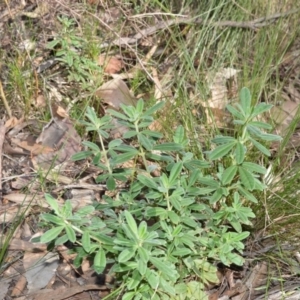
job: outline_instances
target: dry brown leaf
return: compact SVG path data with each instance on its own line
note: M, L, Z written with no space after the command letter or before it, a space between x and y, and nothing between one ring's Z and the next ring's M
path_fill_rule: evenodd
M37 143L32 144L26 140L22 141L18 139L14 138L10 140L12 141L12 143L26 150L30 151L31 155L35 155L44 154L50 153L54 151L54 149Z
M50 123L45 126L42 132L38 138L37 138L36 142L47 148L48 147L54 149L54 151L50 152L43 151L31 159L34 165L34 166L41 167L45 169L67 162L70 162L70 159L73 154L78 153L81 149L81 139L70 120L67 118L62 119L57 117L55 117Z
M20 276L19 279L15 285L12 291L10 296L12 297L16 297L23 293L24 288L25 289L27 282L26 278L24 276Z
M292 121L296 114L299 106L299 104L293 101L289 100L284 102L281 106L273 106L270 111L270 116L277 126L276 127L276 133L279 135L283 136L287 134L287 130Z
M229 101L229 98L235 98L237 89L237 76L238 70L231 68L224 68L215 73L206 75L211 94L211 98L209 100L202 104L206 109L207 122L210 124L214 123L220 126L224 126L224 121L226 122L228 116L226 112L225 113L225 108Z
M0 212L0 224L7 223L12 222L10 221L16 220L16 218L24 213L25 214L24 216L28 215L29 211L30 210L26 207L18 205L8 206L10 205L4 205L6 206L2 206Z
M114 79L105 83L96 91L95 95L101 99L103 103L104 103L113 108L118 110L119 109L121 104L130 105L131 105L135 106L136 102L136 101L135 97L131 94L126 84L123 80L119 79Z
M59 119L61 118L65 119L63 118L69 118L69 116L67 112L64 108L60 106L55 103L54 102L51 106L53 117L55 117Z
M43 195L39 195L35 194L30 195L18 193L11 193L4 196L4 199L15 203L20 204L26 207L26 206L31 205L38 205L42 207L49 207L49 206L45 201L45 199Z
M6 129L8 130L15 127L17 125L23 123L24 119L25 118L17 119L16 117L12 117L6 121L5 124Z
M27 280L27 288L30 293L38 291L41 289L45 288L54 275L59 263L59 258L58 254L56 254L49 252L45 254L44 252L37 253L29 252L25 252L23 259L23 265L26 270L24 275Z
M101 54L98 58L98 65L99 65L104 67L104 72L108 73L109 74L114 74L120 72L121 70L124 66L123 62L115 56L108 56L104 54Z
M17 238L15 238L11 240L9 246L9 250L27 251L30 252L43 252L47 251L47 244L39 243L34 243L27 241L22 240Z
M40 94L36 97L36 98L34 102L35 103L35 107L38 108L43 108L47 106L47 103L45 98L44 95Z
M85 292L83 291L98 290L107 290L108 288L104 285L105 286L93 285L84 285L86 286L82 286L67 288L62 287L55 290L45 289L39 292L30 294L27 296L34 297L31 299L36 300L59 300L68 299L74 295L76 295Z

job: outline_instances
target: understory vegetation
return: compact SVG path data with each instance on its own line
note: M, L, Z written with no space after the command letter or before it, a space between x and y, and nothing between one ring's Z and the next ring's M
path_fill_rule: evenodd
M278 246L295 239L299 212L297 184L299 179L298 152L299 95L300 45L300 24L300 9L295 0L277 1L228 0L188 1L134 1L106 4L97 1L67 1L61 12L48 10L47 15L39 12L37 17L25 12L3 25L13 43L1 46L0 53L2 113L11 119L40 121L38 134L30 127L28 132L35 132L36 144L44 144L38 152L30 148L30 171L35 174L21 191L28 195L42 195L49 206L31 214L31 202L23 209L18 210L13 220L1 222L3 235L0 239L0 263L4 265L12 238L24 220L31 217L32 232L44 231L31 241L47 244L49 251L66 244L74 256L73 265L77 270L88 260L97 274L106 274L115 278L105 299L163 299L189 300L208 299L208 288L219 285L218 266L243 266L246 260L247 243L256 233L267 232ZM63 167L58 154L52 157L50 163L34 158L57 150L56 146L41 142L42 134L51 122L60 125L63 118L69 122L65 141L71 126L81 139L68 154L68 161L82 169L72 177ZM70 198L62 202L60 172L66 177L71 177L73 185L80 183L89 166L93 170L88 182L104 190L88 204L76 210ZM281 251L264 259L271 265L279 257L286 265L291 252ZM300 271L290 267L289 273L298 277ZM50 58L49 68L39 63ZM51 24L44 21L50 14ZM10 0L5 2L10 12ZM270 284L265 284L266 296Z

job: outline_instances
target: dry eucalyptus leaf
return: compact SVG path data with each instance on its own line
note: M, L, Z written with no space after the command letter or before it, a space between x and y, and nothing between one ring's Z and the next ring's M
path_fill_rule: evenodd
M114 56L108 56L104 54L101 54L98 58L98 65L103 66L104 68L104 72L108 73L109 74L114 74L120 72L120 71L124 66L123 61Z
M227 117L225 110L225 108L229 101L229 98L235 98L237 89L237 76L238 70L231 68L224 68L215 73L206 75L208 84L211 94L211 98L202 105L207 108L205 109L208 123L215 123L220 126L224 125L224 120L226 123Z
M104 103L113 108L118 110L119 109L121 104L130 105L131 105L135 106L136 102L136 101L135 97L131 94L126 84L123 80L119 79L114 79L105 83L96 91L95 95L99 97L102 101Z
M25 118L17 119L16 117L12 117L6 121L5 124L6 129L9 129L13 128L19 124L23 123L24 119Z
M281 106L273 106L270 111L271 118L275 123L277 125L276 128L277 134L284 136L286 133L286 131L293 120L297 112L299 105L299 104L293 101L289 100L284 102Z
M43 252L37 253L25 252L23 259L23 263L25 270L25 276L27 280L27 284L28 292L31 293L39 290L45 288L54 275L59 264L59 258L58 254L55 254L50 252L46 254Z
M81 139L70 120L67 118L63 119L56 117L46 126L45 126L42 132L36 141L42 145L42 146L51 148L54 151L50 152L43 152L32 158L33 165L45 168L53 167L64 162L68 162L72 155L80 151L81 149Z

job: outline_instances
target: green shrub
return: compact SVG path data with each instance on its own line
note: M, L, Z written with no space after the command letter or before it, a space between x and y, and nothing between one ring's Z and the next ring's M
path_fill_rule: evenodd
M109 111L110 116L98 117L92 108L87 109L85 125L87 130L98 133L100 145L87 141L83 143L89 149L74 155L73 160L89 159L104 172L96 178L98 183L105 183L108 190L115 190L118 184L123 183L115 199L106 196L103 203L84 207L73 213L69 199L61 208L53 197L47 194L46 198L54 214L44 213L42 219L53 226L41 236L40 241L47 243L54 241L56 245L69 241L76 244L77 256L73 264L78 268L85 256L93 259L93 267L97 273L103 273L109 263L109 272L113 274L119 287L113 294L124 292L123 299L205 299L204 287L207 282L217 282L215 262L242 265L243 240L250 234L244 230L243 225L251 225L250 219L255 217L249 204L258 202L257 198L266 187L260 178L267 170L257 163L264 154L269 157L270 153L263 142L279 140L278 136L266 133L272 126L257 120L257 116L269 110L271 105L261 103L255 106L251 105L251 96L248 88L242 88L240 95L240 103L235 106L226 106L234 119L235 131L233 136L218 135L211 141L216 145L212 150L205 153L206 160L199 160L190 152L186 151L188 143L182 126L177 127L172 142L161 142L162 134L148 129L153 120L153 114L162 107L164 103L159 103L144 111L144 100L139 100L136 107L122 106L123 112ZM109 131L112 127L112 118L118 119L119 124L126 126L128 130L121 139L111 140L106 147L105 140L109 138ZM137 162L134 168L126 168L121 165L129 161ZM152 175L155 170L158 177Z

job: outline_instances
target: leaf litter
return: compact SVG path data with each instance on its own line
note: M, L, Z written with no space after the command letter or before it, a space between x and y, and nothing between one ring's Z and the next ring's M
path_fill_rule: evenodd
M85 292L101 290L100 297L109 291L109 280L103 277L100 284L96 284L87 261L83 271L75 270L72 266L72 258L66 247L56 247L55 251L47 252L46 245L28 241L37 231L35 219L39 212L48 208L44 200L44 190L39 188L41 177L44 184L55 192L62 206L65 198L72 199L73 210L99 200L106 188L95 184L94 178L102 171L87 164L78 165L70 160L71 156L81 150L81 138L76 129L75 123L61 106L56 105L51 109L51 119L46 125L36 121L25 121L22 114L17 118L13 115L5 124L6 132L3 145L2 180L3 196L0 214L0 222L3 226L1 242L9 237L7 226L19 218L25 219L15 231L14 236L10 243L5 261L1 268L0 293L1 299L9 295L18 299L73 299L78 294L82 300L86 296ZM137 71L145 71L148 62L158 49L157 45L144 43L146 39L155 36L157 32L178 24L184 24L190 22L185 17L167 22L158 20L153 26L139 29L133 36L121 36L108 43L101 44L103 48L113 45L129 48L130 55L124 51L124 56L100 54L97 62L103 69L105 75L112 76L113 80L106 80L96 91L93 96L101 100L103 114L109 107L119 111L121 105L136 105L136 99L124 80L134 77ZM11 1L8 6L1 7L0 34L12 22L27 26L20 18L37 21L41 33L33 39L22 32L17 47L25 51L36 51L36 55L41 57L37 62L42 73L47 71L57 82L59 78L55 73L60 67L50 63L46 68L42 67L43 62L48 62L50 53L46 51L44 35L55 36L57 28L56 14L61 13L77 18L81 8L76 1L51 1ZM227 119L226 104L236 100L238 70L222 68L216 72L206 74L210 96L208 100L199 99L191 92L195 105L200 103L205 112L208 123L215 123L219 127L227 127L231 121ZM222 266L219 269L219 278L225 285L220 284L216 293L214 285L210 286L210 299L221 299L220 295L237 300L242 299L260 299L256 289L266 283L266 265L263 261L253 268L245 266L243 270L236 270ZM173 98L174 94L169 83L172 79L173 65L169 63L167 70L158 75L158 68L152 67L152 72L148 73L155 83L154 92L156 98L165 99ZM102 7L98 12L98 17L109 26L116 27L124 12L118 7ZM298 102L288 100L281 106L276 106L273 113L279 115L275 119L281 125L283 120L291 119L295 114ZM33 102L34 109L49 109L47 96L43 91L39 90ZM48 84L54 98L58 103L62 98L63 84ZM132 45L151 47L147 60L140 59L138 53L132 49ZM6 29L1 47L8 51L13 40ZM120 125L112 134L112 138L121 137L127 129ZM137 66L127 71L124 61L134 57ZM283 134L290 123L284 123L283 127L277 127L279 134ZM252 253L254 258L259 256L260 251L266 247L263 245ZM100 6L100 1L88 0L89 5ZM274 288L274 300L280 297L278 289ZM158 119L153 127L162 128ZM64 189L68 189L64 196L60 194ZM71 91L73 86L63 87ZM72 92L66 94L72 98ZM83 286L79 279L84 279ZM34 44L31 40L38 40ZM29 192L23 193L26 188Z

